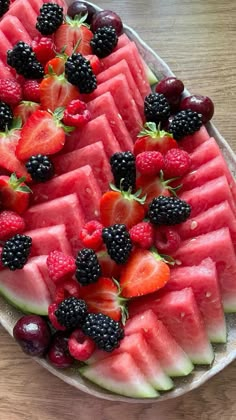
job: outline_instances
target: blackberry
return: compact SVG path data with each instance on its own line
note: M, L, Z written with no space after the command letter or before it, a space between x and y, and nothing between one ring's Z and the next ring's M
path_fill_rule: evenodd
M11 107L6 103L2 101L0 101L0 131L4 131L7 129L9 129L12 123L13 119L13 113Z
M190 135L199 130L202 125L202 115L196 112L189 109L185 110L183 110L177 113L174 117L169 126L169 132L172 133L175 140L179 140L187 135Z
M181 223L187 220L190 215L191 209L190 205L184 201L176 197L159 196L153 199L149 205L148 216L151 222L156 225L173 225Z
M14 68L18 74L22 75L27 79L40 79L44 76L44 72L43 68L41 64L37 59L35 54L30 46L23 41L19 41L18 43L14 45L13 49L7 51L7 64Z
M53 164L47 156L39 154L35 156L31 156L31 157L25 165L28 173L30 174L33 180L40 182L44 182L52 178L54 174L54 168Z
M2 250L1 260L3 265L13 271L17 269L22 269L27 261L30 253L32 242L32 238L26 235L16 234L8 240L5 243Z
M59 27L63 22L63 8L58 5L59 4L51 3L45 3L40 9L40 13L37 17L36 29L43 35L50 35L54 33Z
M10 4L10 0L1 0L0 3L0 17L1 17L8 11Z
M98 280L101 275L101 267L98 261L97 255L96 254L93 249L87 248L83 248L83 249L79 251L76 260L76 265L77 269L75 274L76 278L81 285L87 285L93 283L94 283Z
M102 229L102 237L107 249L107 251L112 260L114 260L118 264L125 264L129 258L132 248L132 244L129 232L124 224L116 224Z
M81 327L85 319L88 312L87 306L85 301L77 298L73 296L65 299L59 303L57 308L55 312L55 315L60 325L64 326L68 329L72 329L74 328Z
M152 93L147 96L146 97L144 103L144 110L146 121L156 122L154 123L158 124L167 120L170 116L170 106L166 98L163 94L157 93Z
M84 323L82 327L84 334L94 340L98 348L107 352L112 352L115 348L119 347L120 340L124 337L124 331L119 322L114 321L113 319L108 316L101 313L96 314L92 313L89 313L86 318Z
M136 185L136 175L135 156L129 151L125 152L118 152L112 155L110 159L110 164L114 179L114 183L116 187L124 191L129 191L134 192Z
M118 42L118 37L115 29L111 26L105 26L98 29L97 29L90 43L93 53L94 54L98 56L99 58L103 58L109 55L113 51L116 46Z
M97 81L92 69L89 61L79 53L73 53L71 57L68 58L65 64L65 74L69 82L74 85L79 89L80 93L91 93L96 89L97 85Z

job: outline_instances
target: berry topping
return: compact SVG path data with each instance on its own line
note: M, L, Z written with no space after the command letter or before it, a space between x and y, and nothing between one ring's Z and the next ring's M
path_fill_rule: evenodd
M102 233L103 225L96 220L91 220L84 225L80 232L80 238L86 248L90 248L96 251L100 249L103 243L102 238Z
M23 99L26 101L34 102L39 103L40 101L40 85L38 81L36 80L26 80L23 86Z
M177 109L180 103L182 93L184 90L184 85L182 81L174 77L167 77L158 82L155 89L156 92L164 95L172 109L175 110Z
M82 327L82 331L95 342L98 348L107 352L112 352L115 348L119 347L120 340L124 337L124 331L119 322L114 321L113 319L108 316L101 313L97 314L90 313L88 314Z
M56 311L58 307L58 303L56 302L54 302L48 306L48 315L49 321L50 321L52 326L57 330L61 331L65 331L66 329L67 328L63 326L59 323L55 314L55 310ZM64 300L63 298L61 301Z
M31 191L29 187L24 183L26 177L19 178L19 180L16 176L14 172L10 177L4 175L0 176L0 201L3 208L11 210L16 212L19 214L23 213L27 209L29 205L29 194Z
M87 313L87 306L84 300L79 299L75 297L70 297L59 303L58 306L57 310L55 312L57 319L60 324L68 329L76 328L80 327L83 323L86 317Z
M144 105L144 110L145 116L147 121L154 122L157 124L164 121L168 120L170 116L170 106L167 100L163 94L155 93L151 93L145 98Z
M75 269L76 269L74 257L67 255L62 252L58 251L54 251L50 252L47 258L47 264L49 276L55 283L64 278L67 274L71 274L74 273Z
M63 8L58 5L55 3L45 3L40 9L40 13L37 17L36 29L43 35L50 35L54 33L59 27L62 24L63 20Z
M179 234L174 230L166 226L159 226L155 231L155 240L154 242L155 246L160 253L169 254L171 254L176 251L179 247L181 240Z
M104 228L102 232L102 237L107 249L107 251L111 258L118 264L125 264L129 258L130 254L132 250L132 244L131 240L130 235L127 228L124 224L114 224L114 225Z
M196 112L192 111L189 109L178 112L176 115L175 115L171 122L169 126L169 130L173 135L173 137L177 140L178 140L199 130L202 125L202 116Z
M68 333L56 332L52 338L52 339L49 350L47 354L47 358L50 363L57 368L59 368L63 369L71 367L73 365L74 361L73 357L70 355L68 347L68 339L69 341Z
M187 220L190 215L191 209L190 205L184 201L176 197L170 197L160 196L153 199L149 206L148 215L151 222L156 225L173 225L181 223Z
M18 320L14 327L13 331L13 335L15 339L21 347L24 352L32 356L43 356L46 352L48 348L50 343L51 335L49 328L45 320L41 317L37 315L25 315Z
M163 168L164 175L166 179L170 179L176 177L181 177L187 173L190 169L191 165L191 160L190 156L186 151L179 149L172 149L167 152L167 153L164 158L164 170Z
M13 120L13 113L11 107L6 103L2 101L0 101L0 131L4 131L9 130L12 124Z
M198 113L202 115L202 120L203 124L205 124L209 121L210 121L213 116L214 112L214 105L212 101L209 97L200 95L192 95L183 99L180 104L180 109L183 110L189 109Z
M73 332L69 338L68 344L69 352L75 359L81 361L85 361L90 358L93 353L95 349L95 344L93 340L88 337L86 337L82 330L78 329L74 331Z
M91 114L87 107L86 103L79 100L80 99L75 99L70 102L67 106L64 112L63 118L63 122L65 125L72 126L79 128L81 128L88 123L91 119Z
M91 5L86 2L76 0L72 3L70 5L67 10L67 15L73 19L74 18L78 15L85 16L86 14L86 20L84 21L90 24L94 14L96 13L96 9Z
M148 249L152 247L154 243L154 228L151 223L147 222L144 221L139 223L131 228L129 232L130 233L131 241L132 241L134 245L138 246L144 249Z
M122 189L124 191L134 191L136 186L136 175L135 156L129 151L125 152L118 152L112 155L110 159L110 164L114 179L115 186Z
M3 265L13 271L17 269L22 269L26 263L28 259L30 253L32 242L31 237L25 235L17 234L12 237L6 241L3 247L1 258Z
M14 106L18 104L21 101L22 97L22 90L21 86L16 80L12 79L0 79L0 101L7 103L10 106Z
M94 283L98 280L101 275L101 268L97 258L96 254L93 249L85 248L83 248L83 249L79 251L76 260L76 278L81 285L87 285L93 283Z
M91 47L94 55L95 53L99 58L103 58L111 54L118 42L118 37L116 33L116 30L111 26L105 26L96 30L92 39L90 42Z
M97 86L97 82L96 77L93 72L89 61L79 53L73 53L71 57L68 58L65 64L65 74L69 82L74 85L79 89L80 93L90 93L95 90Z
M0 5L0 17L2 17L9 9L10 4L10 0L1 0Z
M25 165L28 172L31 176L34 181L39 182L45 182L52 178L54 175L54 168L53 164L50 159L47 156L39 154L35 156L31 156L30 158Z
M37 59L35 54L30 46L22 41L20 41L16 44L15 44L12 50L8 50L7 55L7 64L14 68L18 74L23 76L27 79L40 79L44 76L44 72L43 68L41 64Z
M146 151L148 152L143 152L139 154L136 158L136 168L139 173L143 175L152 176L156 175L163 169L164 165L164 160L163 156L160 152L156 151Z
M115 12L108 10L103 10L94 14L91 24L91 28L93 32L95 32L100 28L101 28L105 26L111 26L115 29L118 36L122 35L123 29L123 25L120 17Z
M5 240L18 233L22 233L24 231L25 227L25 223L23 218L18 214L12 211L7 211L7 210L0 213L0 240Z
M32 43L31 45L38 61L44 66L47 62L55 57L55 47L54 43L52 39L48 37L43 37L39 36L39 37L33 39Z

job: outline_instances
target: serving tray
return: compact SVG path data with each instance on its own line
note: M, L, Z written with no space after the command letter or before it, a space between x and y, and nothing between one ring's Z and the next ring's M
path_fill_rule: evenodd
M137 399L120 396L109 392L82 378L79 373L77 368L72 368L64 370L59 370L50 365L45 359L34 358L40 365L65 382L86 393L107 400L134 403L145 403L166 401L181 396L203 384L213 376L222 370L236 358L236 314L226 315L228 337L226 344L219 345L213 345L215 353L215 359L210 367L195 367L194 371L185 378L174 379L175 387L173 390L163 393L159 398L143 399ZM156 75L160 79L166 76L175 76L167 65L139 36L135 31L126 25L124 25L124 29L129 38L136 43L142 57ZM234 177L236 176L236 156L226 141L212 123L208 123L207 128L211 136L215 138L219 146ZM0 322L10 335L13 336L13 327L22 314L0 297ZM188 96L189 92L185 90L183 95ZM91 3L97 10L101 9L92 3ZM72 2L69 0L68 5Z

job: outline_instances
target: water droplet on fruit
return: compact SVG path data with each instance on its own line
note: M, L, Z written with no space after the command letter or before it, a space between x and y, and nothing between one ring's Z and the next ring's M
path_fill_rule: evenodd
M191 230L193 230L197 228L198 224L196 221L192 221L190 227Z

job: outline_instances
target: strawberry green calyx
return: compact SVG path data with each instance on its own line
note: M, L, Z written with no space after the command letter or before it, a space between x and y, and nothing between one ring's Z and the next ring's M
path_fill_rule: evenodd
M137 190L133 195L131 187L128 191L124 191L122 188L118 189L114 184L110 183L110 189L113 191L121 193L124 198L131 201L133 200L136 201L142 205L144 205L146 200L146 195L142 197L139 196L142 194L142 189ZM123 179L122 178L120 183L122 186L122 183Z
M173 138L173 135L170 133L160 129L160 123L157 127L156 123L152 122L146 122L143 127L143 128L140 132L137 137L149 136L152 138L161 138L165 136L168 137Z
M175 259L172 257L168 255L164 254L159 254L156 248L154 247L153 246L150 250L152 254L157 261L162 261L171 266L175 265Z
M64 115L65 107L59 107L53 112L55 113L50 112L53 116L55 122L57 126L63 128L64 132L66 133L70 133L74 131L75 129L75 127L65 125L62 121Z
M121 298L122 290L120 284L115 278L112 278L112 280L115 284L116 285L118 290L117 303L121 311L121 322L124 326L129 316L127 305L127 303L129 300L129 299L122 297Z
M11 126L11 127L9 130L8 128L4 131L0 132L0 136L3 137L7 137L12 134L15 132L13 131L20 130L22 127L22 121L20 117L14 117Z
M83 15L81 13L76 15L75 15L73 19L67 15L65 18L64 23L70 25L72 27L78 27L83 26L81 25L88 27L86 28L90 28L90 25L89 25L85 22L87 18L88 14L89 13L87 13Z
M8 182L11 189L18 192L31 193L32 193L32 190L26 185L24 183L26 179L26 177L17 178L16 174L14 173L12 173Z
M179 179L179 177L173 178L166 180L164 180L164 174L162 170L160 172L160 181L163 187L171 192L172 195L177 196L177 191L181 189L182 188L182 184L179 185L175 187L173 187L170 185L169 185L170 183L175 181Z

